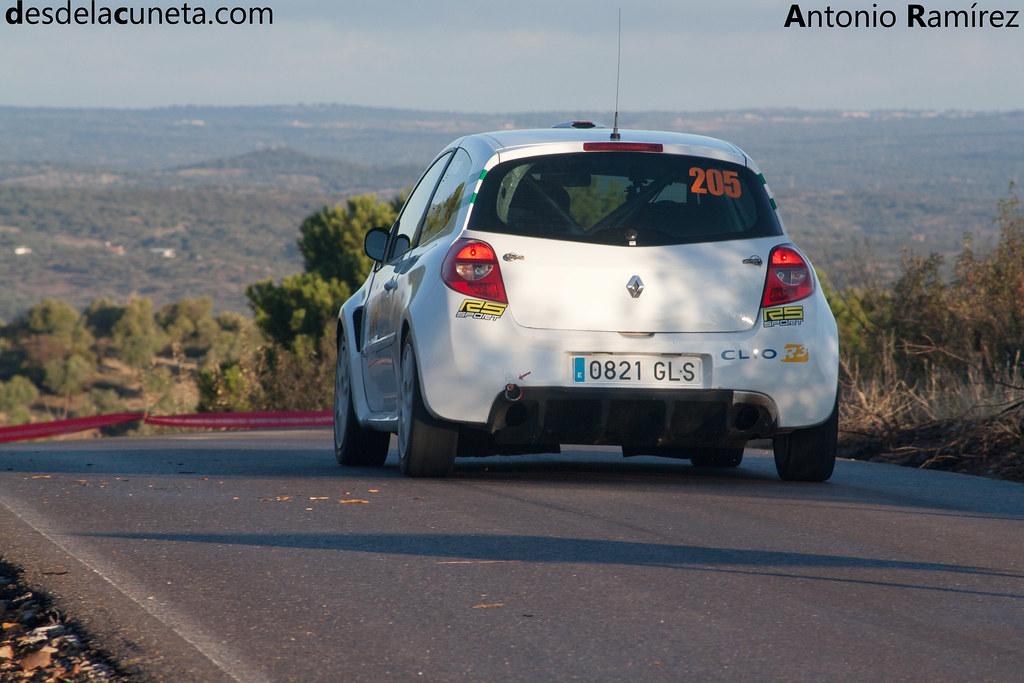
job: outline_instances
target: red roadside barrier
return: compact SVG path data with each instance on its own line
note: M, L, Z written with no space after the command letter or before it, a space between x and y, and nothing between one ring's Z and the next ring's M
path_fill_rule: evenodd
M145 413L120 413L116 414L69 419L50 422L4 427L0 428L0 442L35 439L87 430L144 419Z
M5 442L43 438L142 420L147 424L162 426L209 429L273 429L325 427L333 425L333 412L329 410L319 411L271 411L228 413L212 413L162 416L150 416L143 413L123 413L62 420L34 424L0 427L0 442Z
M145 416L145 423L154 425L178 427L234 429L264 429L281 428L324 427L333 425L333 411L298 411L250 412L193 414L166 416Z

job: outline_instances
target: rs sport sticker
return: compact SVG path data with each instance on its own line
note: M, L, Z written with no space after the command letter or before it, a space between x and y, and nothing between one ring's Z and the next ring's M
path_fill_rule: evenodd
M763 325L765 328L778 326L800 326L804 320L804 311L803 306L787 306L767 309L763 309Z
M456 314L456 318L468 318L482 320L497 320L503 315L508 305L496 302L467 299L462 302L459 310Z

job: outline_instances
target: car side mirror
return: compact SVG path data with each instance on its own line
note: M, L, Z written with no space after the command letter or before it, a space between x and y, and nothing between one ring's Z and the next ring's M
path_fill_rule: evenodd
M364 240L364 250L367 256L376 262L382 262L384 259L390 232L388 228L377 227L372 229L366 233Z
M411 239L406 235L398 234L395 239L395 243L392 255L392 258L396 258L408 251L411 245Z

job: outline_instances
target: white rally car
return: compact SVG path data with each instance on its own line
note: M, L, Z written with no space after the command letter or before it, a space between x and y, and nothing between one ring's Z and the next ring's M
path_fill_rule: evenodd
M397 432L401 472L413 476L444 476L458 457L557 451L560 443L620 445L625 456L646 454L688 459L698 466L737 466L750 439L772 439L778 475L787 480L824 481L832 475L836 455L838 347L836 324L808 259L790 242L766 182L751 158L730 143L702 136L635 130L612 131L579 121L549 129L494 132L463 137L449 144L426 169L393 227L368 231L364 249L376 263L366 283L339 309L334 429L336 458L345 466L380 466L386 461L390 434Z

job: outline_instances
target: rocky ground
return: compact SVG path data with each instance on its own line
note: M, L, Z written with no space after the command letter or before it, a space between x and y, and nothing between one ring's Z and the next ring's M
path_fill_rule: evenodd
M0 561L0 682L61 683L110 683L128 680L98 652L92 649L76 632L75 626L50 606L46 597L25 588L16 569Z

